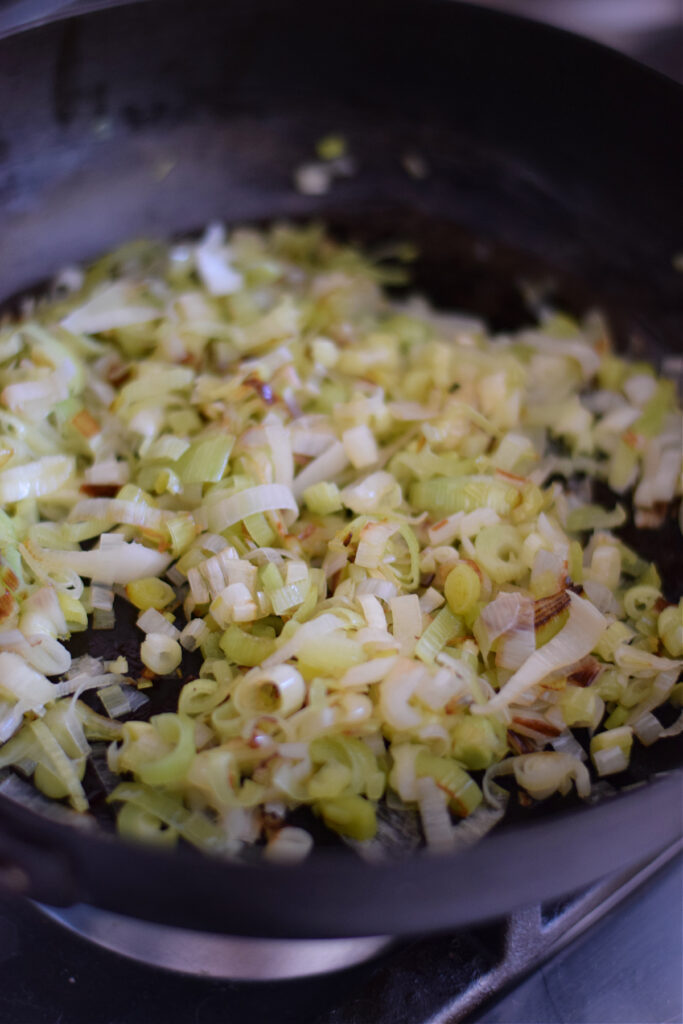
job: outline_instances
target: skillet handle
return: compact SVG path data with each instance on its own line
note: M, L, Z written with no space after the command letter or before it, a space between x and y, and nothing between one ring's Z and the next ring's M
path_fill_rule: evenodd
M0 831L0 889L8 893L26 897L57 906L68 906L78 901L77 888L72 870L64 854L54 849L49 850L33 842Z

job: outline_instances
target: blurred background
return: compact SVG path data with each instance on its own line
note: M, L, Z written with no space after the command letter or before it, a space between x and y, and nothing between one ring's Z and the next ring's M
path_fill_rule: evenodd
M468 0L473 4L510 11L587 36L621 51L663 73L683 82L683 0ZM57 16L66 16L81 10L115 5L127 0L0 0L0 35L24 25L33 25Z
M510 11L584 35L624 52L670 77L683 81L683 0L473 0L476 5Z

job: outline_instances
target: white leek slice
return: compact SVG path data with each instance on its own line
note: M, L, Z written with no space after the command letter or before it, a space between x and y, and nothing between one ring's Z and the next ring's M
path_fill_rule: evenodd
M541 682L551 673L577 661L592 651L607 626L605 618L590 602L569 591L570 604L568 621L558 634L546 644L534 652L503 686L499 692L485 704L474 705L471 710L475 713L487 713L504 709Z
M28 498L39 498L53 493L63 486L75 471L75 461L73 457L65 455L46 455L29 464L13 466L0 472L0 502L9 504Z
M44 675L28 665L19 654L3 650L0 654L0 690L26 705L27 709L37 710L56 697L55 686Z
M162 310L150 303L140 302L137 289L127 281L121 281L103 287L93 293L85 304L75 309L61 321L63 327L72 332L89 334L143 324L159 319L162 315Z
M220 532L254 514L275 511L287 510L298 514L298 506L292 491L282 484L263 484L243 491L203 507L195 515L195 519L202 528L216 532Z
M92 549L88 551L68 551L40 549L34 546L31 553L49 569L69 569L75 571L78 575L109 584L126 584L138 579L163 574L170 564L171 556L135 542L130 542L103 549Z
M298 499L309 486L322 481L333 481L350 464L343 443L335 441L315 459L301 470L294 480L292 491Z

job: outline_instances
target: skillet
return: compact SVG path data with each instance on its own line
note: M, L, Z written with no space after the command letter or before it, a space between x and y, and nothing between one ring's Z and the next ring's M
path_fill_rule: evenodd
M0 302L36 287L66 262L91 258L134 236L167 237L193 231L217 216L231 223L318 218L346 236L371 244L398 237L413 240L421 251L413 283L441 306L471 310L503 330L529 320L519 282L532 282L571 313L597 305L607 312L622 348L656 363L664 353L679 353L683 324L680 281L671 259L683 248L681 205L683 174L683 89L600 46L518 18L440 0L366 0L362 7L331 1L239 0L151 0L97 11L82 3L76 14L0 40ZM371 866L342 849L320 847L304 865L231 864L179 850L172 854L124 843L92 819L74 826L71 815L40 812L0 795L0 857L5 875L27 895L58 905L82 902L161 923L242 935L297 937L421 933L497 916L530 901L552 899L656 852L683 832L683 744L679 738L639 750L618 794L587 808L555 802L496 830L479 845L460 853ZM303 196L292 187L293 170L310 157L316 140L333 129L347 136L359 170L322 197ZM627 539L662 568L669 597L680 595L683 579L681 536L671 520L660 531L639 531ZM419 154L429 167L426 179L412 177L405 169L405 154ZM133 631L121 620L115 643L124 651ZM94 633L86 639L93 651L104 641Z

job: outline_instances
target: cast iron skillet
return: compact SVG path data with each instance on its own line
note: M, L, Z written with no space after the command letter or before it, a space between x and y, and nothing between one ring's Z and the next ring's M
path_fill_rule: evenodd
M424 254L416 269L417 284L443 305L476 310L500 328L528 320L517 282L530 279L572 311L596 304L609 311L622 345L655 361L662 351L681 351L680 281L671 259L683 246L680 199L683 180L683 105L681 88L597 45L511 17L444 2L304 0L157 1L79 16L6 38L0 47L0 301L38 284L67 261L89 258L133 236L167 236L196 229L217 216L232 222L319 216L347 235L372 243L394 236L417 241ZM495 832L468 852L374 867L335 849L320 848L303 867L234 865L180 851L172 855L126 845L96 826L77 828L0 798L0 855L32 896L58 904L80 901L156 921L238 934L285 936L396 934L448 927L498 915L528 901L553 898L660 849L683 831L682 743L676 739L636 753L633 772L616 781L628 784L666 771L665 776L588 808L561 805ZM291 186L292 170L311 155L314 141L332 129L347 134L360 172L319 199L298 195ZM637 534L639 549L663 564L671 597L681 591L680 537L670 523L663 531ZM400 157L416 151L429 163L430 177L419 182L405 173Z

